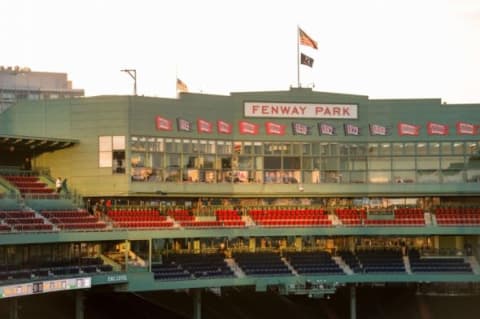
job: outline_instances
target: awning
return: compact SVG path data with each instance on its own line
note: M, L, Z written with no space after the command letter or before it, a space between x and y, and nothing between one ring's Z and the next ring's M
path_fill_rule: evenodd
M54 138L38 137L20 136L12 135L0 135L0 149L3 153L4 151L17 152L25 152L29 153L33 152L36 154L40 154L44 152L48 152L62 149L70 147L74 145L79 144L79 140L71 139Z

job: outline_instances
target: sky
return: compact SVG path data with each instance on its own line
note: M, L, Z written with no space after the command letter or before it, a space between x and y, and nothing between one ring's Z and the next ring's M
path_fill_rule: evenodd
M300 66L300 85L318 91L365 95L371 98L439 98L448 103L480 103L480 0L184 0L1 0L0 5L0 30L1 38L0 65L29 67L34 71L43 71L67 73L75 88L83 88L87 96L106 95L128 95L133 93L133 80L121 69L135 69L137 73L137 91L140 96L176 97L176 77L187 84L191 92L227 95L231 92L286 90L297 85L298 55L297 27L301 28L318 43L318 51L302 45L299 50L314 59L313 67Z

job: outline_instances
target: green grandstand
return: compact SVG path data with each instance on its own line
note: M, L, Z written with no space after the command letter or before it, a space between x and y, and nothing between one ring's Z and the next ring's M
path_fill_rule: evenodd
M249 293L275 308L276 296L290 298L298 304L313 302L346 304L349 311L335 314L340 318L355 318L366 314L356 305L364 291L379 299L386 287L399 287L424 298L454 296L478 297L480 278L480 104L447 104L438 99L371 99L367 96L319 92L306 88L292 88L287 91L233 93L227 96L183 93L176 99L135 96L106 96L52 100L22 101L0 113L0 305L11 318L17 318L23 301L26 305L33 297L69 298L76 319L97 318L87 310L94 305L93 296L108 292L108 298L123 298L127 293L142 297L140 303L152 303L159 298L179 298L170 304L189 304L191 311L169 308L171 318L222 318L225 309L210 308L221 299L235 309L240 306L235 299L252 306ZM250 314L232 313L232 318L258 318L266 315L252 310ZM420 311L401 315L423 318ZM56 178L64 180L57 190Z

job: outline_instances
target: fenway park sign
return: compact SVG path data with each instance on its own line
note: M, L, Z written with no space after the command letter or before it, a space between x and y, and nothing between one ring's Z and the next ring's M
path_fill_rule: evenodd
M280 118L300 118L343 119L358 119L358 105L354 104L326 104L284 103L262 102L244 102L244 117L257 117Z

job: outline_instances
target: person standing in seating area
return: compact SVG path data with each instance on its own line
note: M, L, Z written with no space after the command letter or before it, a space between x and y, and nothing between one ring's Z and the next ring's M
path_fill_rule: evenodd
M59 193L61 192L62 188L62 179L59 177L58 177L55 182L56 192Z
M69 193L67 185L67 178L64 178L61 182L61 190L63 190L65 194L68 194Z
M26 156L24 164L24 168L25 170L30 171L32 168L31 164L31 160L28 156L27 158Z

